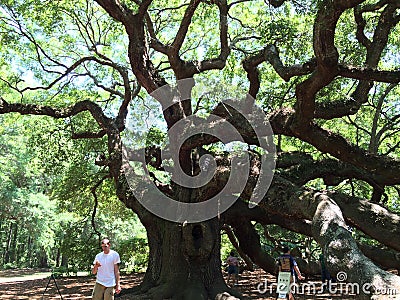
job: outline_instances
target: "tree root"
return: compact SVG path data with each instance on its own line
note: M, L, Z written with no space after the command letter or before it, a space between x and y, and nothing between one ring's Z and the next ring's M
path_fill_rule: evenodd
M206 300L210 299L223 300L237 300L241 299L240 295L237 291L229 289L226 285L216 284L212 286L210 290L207 291L203 284L200 282L198 283L183 284L178 287L171 285L171 283L166 283L155 286L145 291L139 287L123 290L120 299L145 300L151 299L152 300L163 300L167 299L176 300Z

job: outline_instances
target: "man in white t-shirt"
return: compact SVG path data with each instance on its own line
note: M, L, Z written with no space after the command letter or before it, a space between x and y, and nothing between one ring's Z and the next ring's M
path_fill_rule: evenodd
M120 258L119 254L115 251L110 249L110 241L106 238L101 241L101 245L103 252L97 254L93 263L92 274L96 274L96 283L93 291L92 298L94 300L114 300L114 292L119 294L121 290L120 281L120 277L119 268Z

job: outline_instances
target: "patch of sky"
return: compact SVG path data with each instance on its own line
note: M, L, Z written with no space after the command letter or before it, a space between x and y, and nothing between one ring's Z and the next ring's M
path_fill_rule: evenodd
M125 133L126 137L126 142L130 143L132 147L140 148L144 146L146 142L146 137L149 132L150 128L158 128L162 132L167 132L167 127L165 121L163 117L161 106L154 100L149 96L137 100L135 104L129 110L126 123L126 129Z

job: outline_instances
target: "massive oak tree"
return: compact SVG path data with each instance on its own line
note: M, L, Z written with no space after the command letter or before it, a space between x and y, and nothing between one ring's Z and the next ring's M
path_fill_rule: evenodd
M275 271L275 260L263 248L255 224L273 225L312 237L322 248L332 273L346 272L348 282L369 285L371 294L361 293L359 298L370 298L374 292L380 297L379 289L400 290L400 278L384 270L399 267L400 235L399 197L400 193L399 128L399 36L400 2L396 0L246 1L211 0L169 1L134 0L60 1L20 1L2 0L1 5L1 93L0 112L48 116L62 120L74 139L98 139L107 144L108 153L100 154L95 163L109 172L104 178L114 180L116 194L123 203L137 214L147 231L150 252L147 271L142 284L132 292L138 298L163 299L212 299L229 288L225 285L220 268L220 232L223 227L236 238L241 251L253 262L267 271ZM152 172L142 176L167 197L183 203L198 203L220 195L234 168L230 147L221 147L220 139L210 134L196 134L182 141L175 161L189 177L198 175L203 167L201 156L214 157L215 167L210 180L200 187L186 186L178 183L168 174L171 161L162 157L162 144L153 136L162 135L162 121L172 148L179 134L168 132L176 124L187 121L187 127L195 127L199 119L208 121L209 128L229 122L240 134L250 168L245 174L245 186L231 207L210 219L192 223L182 219L166 220L145 208L125 176L122 139L129 136L130 146L140 145L128 157L133 161L143 153L144 158L138 162ZM272 128L276 145L276 168L268 190L255 207L250 202L262 169L264 149L252 120L252 107L259 107ZM238 107L204 95L191 94L197 79L203 76L216 85L232 85L242 87L249 95L236 100ZM127 131L127 119L137 123L150 107L162 109L161 119L154 120L144 139L137 124ZM375 242L373 246L359 245L348 228L356 230ZM164 87L163 96L171 100L167 106L160 97L147 98ZM184 92L179 85L181 79L186 83ZM206 118L217 115L218 120Z

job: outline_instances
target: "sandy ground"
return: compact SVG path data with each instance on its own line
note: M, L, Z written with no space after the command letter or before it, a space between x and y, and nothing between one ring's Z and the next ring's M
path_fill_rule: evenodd
M91 294L94 283L94 277L86 275L82 276L85 273L77 274L81 276L54 278L50 277L51 273L47 270L8 270L0 272L0 299L27 299L31 300L48 299L66 299L91 299ZM275 288L276 278L270 274L268 274L261 270L257 270L253 272L245 271L240 277L238 286L234 288L240 291L246 299L257 299L276 300ZM350 294L342 294L336 291L332 294L326 293L322 293L320 282L316 280L309 279L302 283L307 284L301 294L296 294L296 299L355 299L355 296ZM144 274L121 275L121 283L123 288L130 288L139 285ZM115 298L121 300L130 299L129 295L122 295Z

